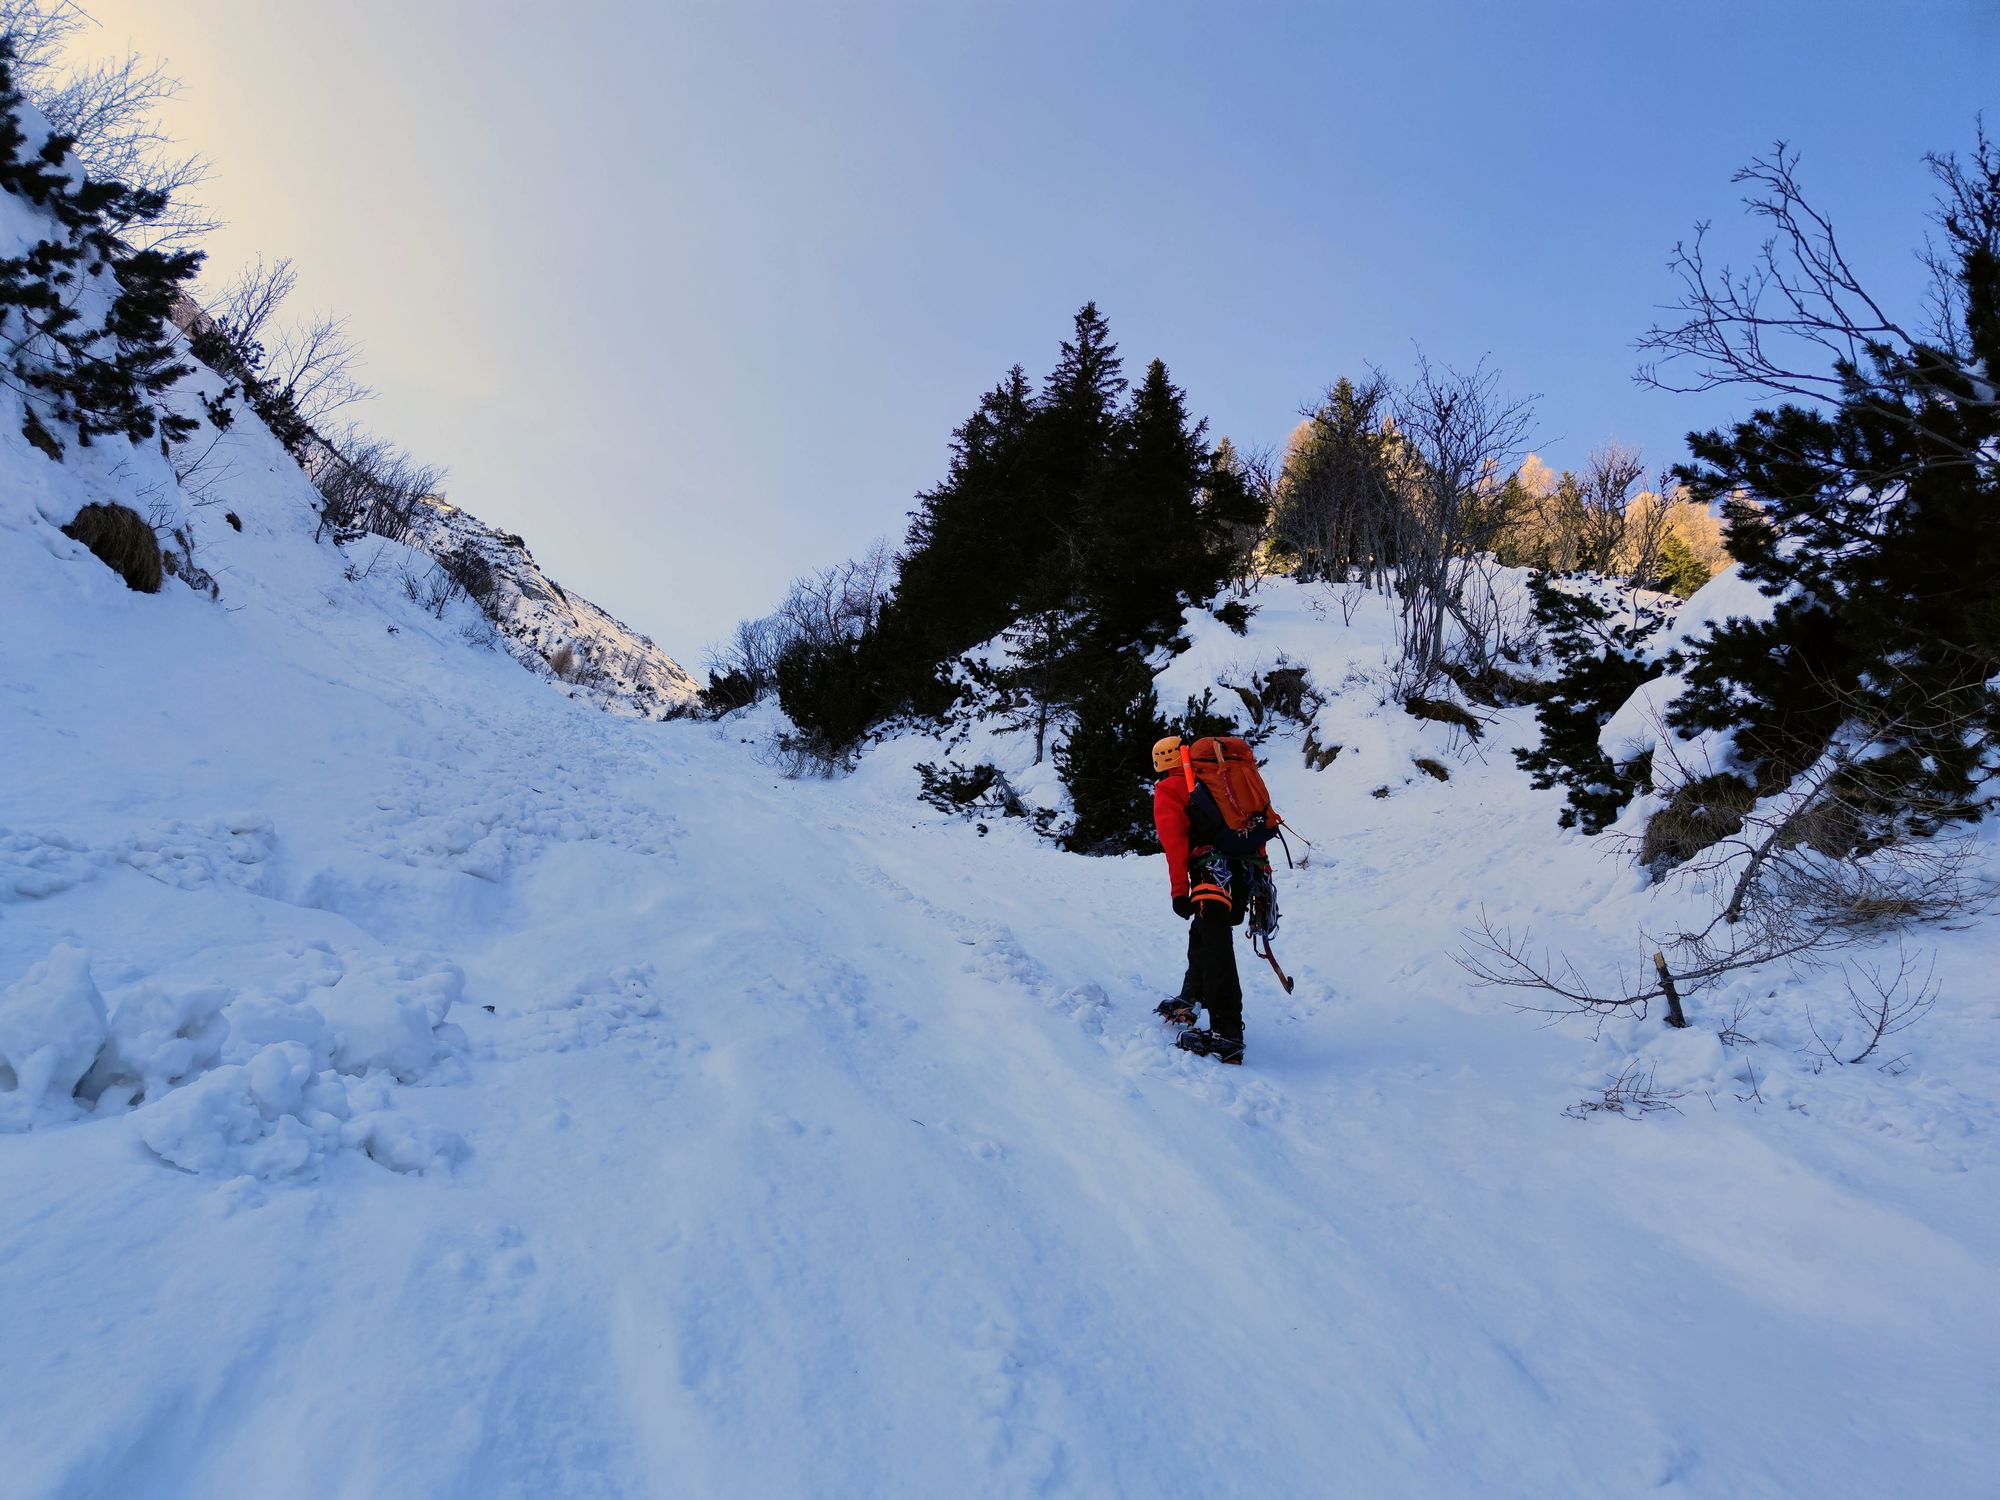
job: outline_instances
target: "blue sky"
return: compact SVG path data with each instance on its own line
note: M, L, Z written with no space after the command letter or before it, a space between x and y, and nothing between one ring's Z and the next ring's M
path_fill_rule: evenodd
M1802 176L1872 280L1911 303L1928 193L1921 154L1965 147L1981 108L2000 129L2000 6L1989 0L1310 6L493 3L270 5L258 0L90 0L90 50L165 53L188 83L171 123L218 168L207 197L229 222L211 247L219 270L260 250L297 258L305 304L349 314L378 394L364 420L452 473L453 499L528 540L545 566L693 663L740 616L768 609L790 576L900 531L914 494L942 473L950 429L1013 361L1044 372L1078 304L1097 299L1131 365L1162 356L1217 433L1275 448L1314 395L1342 373L1489 356L1513 391L1539 394L1538 449L1560 468L1606 436L1641 444L1655 464L1678 456L1686 429L1727 419L1741 397L1672 397L1635 387L1633 341L1674 291L1664 261L1697 219L1739 253L1756 242L1729 174L1781 136L1803 153Z

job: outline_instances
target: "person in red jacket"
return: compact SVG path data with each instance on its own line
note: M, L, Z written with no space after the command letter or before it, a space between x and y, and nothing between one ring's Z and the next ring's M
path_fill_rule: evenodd
M1182 763L1180 737L1170 736L1153 745L1152 761L1161 778L1154 786L1154 822L1168 865L1174 913L1188 922L1187 964L1179 995L1157 1007L1164 1019L1186 1027L1176 1044L1186 1050L1240 1064L1243 1056L1242 992L1234 955L1233 928L1244 919L1250 872L1238 861L1259 855L1276 828L1258 827L1242 832L1232 831L1207 787L1193 785ZM1197 1004L1208 1011L1209 1025L1205 1030L1192 1027ZM1190 884L1195 871L1201 876L1198 888Z

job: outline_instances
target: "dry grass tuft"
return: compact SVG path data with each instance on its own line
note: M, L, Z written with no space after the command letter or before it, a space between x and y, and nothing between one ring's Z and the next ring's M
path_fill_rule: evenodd
M93 503L85 505L71 522L62 528L64 534L82 543L137 592L158 593L163 579L162 555L157 536L145 519L128 507L114 503Z
M1639 863L1654 869L1680 865L1722 839L1738 834L1757 799L1754 789L1742 777L1723 772L1699 778L1679 787L1669 802L1648 820L1641 843Z

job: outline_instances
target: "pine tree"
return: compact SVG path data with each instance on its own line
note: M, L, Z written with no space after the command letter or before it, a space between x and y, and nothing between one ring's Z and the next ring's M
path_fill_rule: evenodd
M1025 577L1040 560L1042 540L1032 518L1041 509L1032 492L1040 479L1028 445L1034 394L1023 369L1017 364L1003 381L983 397L977 410L954 432L951 465L944 482L920 496L899 560L898 583L884 632L901 637L900 651L927 668L996 634L1013 616Z
M1612 822L1650 778L1650 757L1621 767L1604 754L1599 745L1600 731L1613 713L1659 669L1643 651L1644 642L1663 624L1663 616L1641 611L1629 623L1586 594L1558 587L1546 573L1535 573L1529 581L1538 626L1562 669L1536 708L1540 739L1536 747L1514 750L1515 760L1530 773L1536 788L1563 787L1568 795L1558 823L1593 835Z
M1183 392L1172 383L1163 361L1152 362L1118 425L1116 450L1094 513L1086 584L1103 634L1121 641L1155 637L1179 624L1182 595L1205 597L1214 591L1215 549L1204 527L1199 502L1212 458L1203 442L1205 422L1190 422Z
M1656 570L1658 586L1683 599L1691 597L1710 578L1710 571L1681 537L1670 531L1662 538Z
M74 165L68 138L52 134L33 152L21 119L26 102L14 82L11 49L0 39L0 190L23 198L53 217L59 232L0 262L0 326L9 349L8 375L27 401L29 424L49 438L44 420L69 427L86 446L94 436L120 434L135 442L161 435L178 442L197 426L193 419L157 410L154 399L189 371L176 357L170 313L202 259L197 251L132 250L124 238L126 230L158 219L166 209L166 195L87 177ZM79 309L92 300L103 302L103 313L94 322Z
M1833 366L1831 410L1788 405L1757 413L1731 430L1691 436L1694 460L1679 472L1698 499L1723 497L1732 553L1777 602L1769 621L1730 620L1696 647L1672 722L1684 732L1730 729L1760 793L1786 785L1846 733L1865 735L1874 745L1865 776L1884 818L1922 831L1979 815L2000 725L2000 603L1990 583L2000 575L2000 407L1991 394L2000 363L2000 152L1981 134L1971 162L1935 157L1944 245L1934 258L1944 314L1924 338L1852 326L1847 333L1856 355ZM1803 208L1783 155L1760 176L1782 206Z
M1148 749L1164 732L1150 670L1136 651L1116 654L1077 700L1073 727L1054 752L1056 770L1071 798L1075 814L1062 842L1073 851L1097 854L1142 852L1156 847L1151 804Z

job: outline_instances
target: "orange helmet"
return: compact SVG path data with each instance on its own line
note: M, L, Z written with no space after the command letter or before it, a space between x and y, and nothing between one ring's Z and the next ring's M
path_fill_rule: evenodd
M1179 766L1182 741L1180 736L1167 736L1157 741L1152 748L1152 760L1155 771L1163 774L1173 771Z

